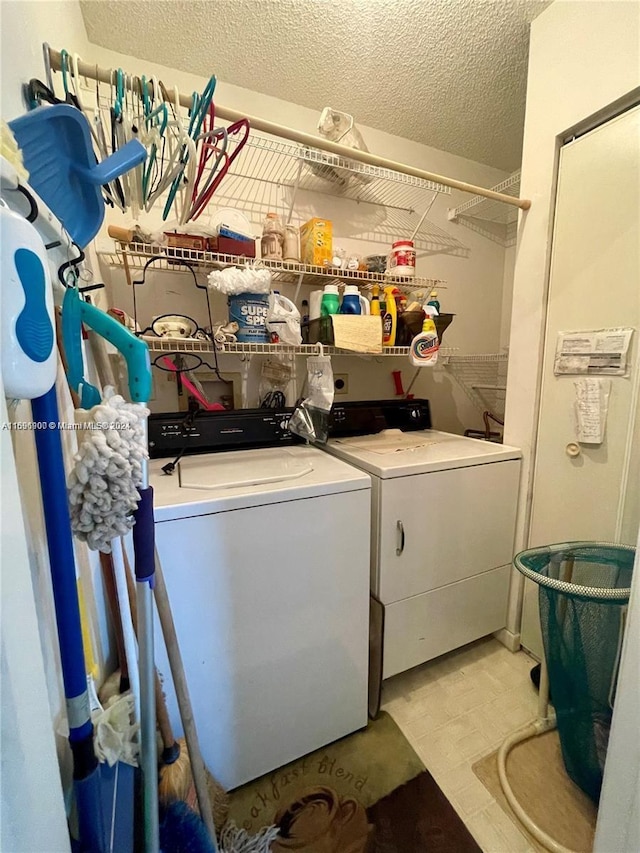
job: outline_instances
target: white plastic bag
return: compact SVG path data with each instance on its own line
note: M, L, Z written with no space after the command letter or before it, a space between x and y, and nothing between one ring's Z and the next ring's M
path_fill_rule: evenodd
M334 398L334 382L330 356L315 356L307 359L307 376L308 396L297 405L289 421L288 427L290 431L311 442L326 443L328 439L330 413Z
M269 297L269 304L266 319L267 330L271 333L277 335L277 342L296 346L302 343L301 329L301 319L300 314L294 303L290 300L278 293L272 292Z

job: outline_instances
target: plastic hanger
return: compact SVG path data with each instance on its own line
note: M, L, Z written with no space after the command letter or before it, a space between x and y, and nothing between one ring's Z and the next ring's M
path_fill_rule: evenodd
M201 96L193 92L192 105L187 134L193 143L200 134L202 125L209 110L217 82L215 76L212 76L207 83ZM183 196L181 207L182 212L179 218L184 223L189 212L184 197L185 184L187 185L195 179L195 165L190 158L196 155L186 143L182 155L186 171L185 181L182 181L182 176L178 175L171 186L163 214L163 220L167 219L177 193L180 188ZM174 92L176 104L176 114L179 115L180 106L178 88L174 87Z
M191 213L191 218L196 219L200 216L209 203L213 195L228 171L234 161L248 140L250 131L250 124L248 119L241 119L228 127L226 130L229 137L234 136L244 130L244 134L238 142L230 156L225 152L224 156L225 160L223 167L208 184L206 188L206 192L202 193L198 205L193 205Z
M210 186L215 179L216 173L221 160L225 157L228 143L228 131L226 127L219 127L202 134L197 141L201 142L201 150L198 167L191 198L191 206L188 218L193 218L195 213L199 210L202 203L206 197ZM215 161L210 169L209 175L202 189L199 189L199 184L208 162L214 153L217 155ZM216 143L220 138L222 142L221 147Z

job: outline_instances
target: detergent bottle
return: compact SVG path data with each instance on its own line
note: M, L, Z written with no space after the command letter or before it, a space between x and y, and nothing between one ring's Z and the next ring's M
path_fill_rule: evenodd
M336 285L329 284L325 285L321 302L321 316L327 316L338 313L340 305L338 286Z
M438 294L436 289L431 291L429 299L427 303L428 306L432 306L435 310L437 315L441 314L440 313L440 303L438 299Z
M437 363L439 346L439 342L434 320L432 313L426 310L426 315L423 325L422 332L415 336L411 342L410 347L409 355L411 363L415 366L420 367L428 366L432 367Z
M380 316L381 314L380 298L379 297L380 287L377 285L373 285L372 290L372 297L370 307L370 314L376 316Z
M390 285L384 288L385 300L385 311L383 315L383 346L387 347L391 347L395 346L397 331L397 323L398 311L397 298L399 291L395 287Z

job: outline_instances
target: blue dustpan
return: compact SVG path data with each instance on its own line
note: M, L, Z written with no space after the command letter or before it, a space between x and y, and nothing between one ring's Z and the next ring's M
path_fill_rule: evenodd
M23 154L24 162L30 174L29 183L60 221L76 243L83 249L98 233L104 217L104 204L100 186L107 184L146 160L146 149L138 140L132 140L97 165L93 151L88 120L78 109L66 104L38 107L9 123Z

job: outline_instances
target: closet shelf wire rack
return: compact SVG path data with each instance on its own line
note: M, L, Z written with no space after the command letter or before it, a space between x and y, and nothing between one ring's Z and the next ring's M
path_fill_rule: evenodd
M216 353L221 354L260 355L297 355L304 356L316 355L321 351L318 344L305 344L297 345L275 344L226 343L216 347ZM151 351L158 353L173 353L205 355L213 353L213 344L209 341L194 339L163 337L158 337L151 335L146 335L142 338L148 345ZM363 353L340 349L336 347L322 345L322 352L327 355L371 358L408 356L409 347L385 347L382 352L374 353ZM456 348L441 348L440 353L447 357L455 356Z
M479 196L475 196L455 208L449 208L447 216L449 221L463 225L470 230L474 231L506 248L515 245L517 237L518 215L518 208ZM519 196L521 176L520 171L516 171L505 180L491 188L493 191L515 198Z
M462 389L473 404L480 412L489 411L503 420L505 411L506 388L508 361L508 352L499 353L477 354L453 354L448 357L444 357L442 361L443 365Z
M190 267L202 272L233 266L244 266L254 260L240 256L188 249L160 247L142 243L123 244L116 242L114 250L99 249L98 254L101 260L109 266L124 269L129 279L131 271L142 270L149 260L157 258L151 271L180 272ZM369 290L376 284L383 287L391 284L405 292L427 291L431 289L446 289L447 284L445 280L416 277L401 279L389 279L382 274L359 271L327 269L323 267L307 265L295 262L274 261L266 259L255 262L271 270L273 282L322 286L333 281L356 283L364 290Z

